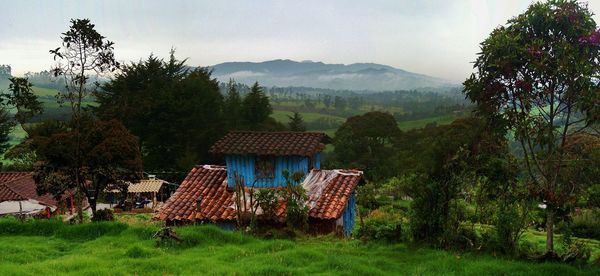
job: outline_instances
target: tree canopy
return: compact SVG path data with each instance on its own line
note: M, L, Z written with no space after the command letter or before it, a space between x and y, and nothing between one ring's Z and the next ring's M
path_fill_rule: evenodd
M598 34L597 27L587 6L576 1L551 0L547 2L532 4L527 11L508 21L507 25L496 28L481 45L481 50L475 62L476 73L464 82L466 96L476 103L479 113L487 117L496 128L513 133L516 140L520 143L530 181L531 189L547 206L547 252L553 252L554 213L567 204L571 197L583 189L587 183L568 183L561 177L568 162L566 147L569 135L585 131L600 118L599 112L600 88L597 79L600 74L600 44L596 38Z

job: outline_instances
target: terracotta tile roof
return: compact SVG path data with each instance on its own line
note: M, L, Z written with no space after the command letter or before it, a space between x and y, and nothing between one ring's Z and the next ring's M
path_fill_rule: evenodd
M205 166L194 167L171 198L167 201L154 217L154 219L187 221L200 220L221 221L235 219L234 191L227 189L226 176L226 168L222 166ZM309 197L307 204L310 208L309 216L314 218L327 219L336 219L341 216L352 193L362 177L362 172L354 170L312 170L303 183ZM280 221L284 221L286 204L281 200L275 212L276 218ZM196 212L196 200L202 195L201 212Z
M30 172L0 172L0 183L3 183L9 181L31 174Z
M45 205L54 206L58 205L57 201L52 195L48 194L42 195L38 195L36 191L36 186L35 182L31 173L0 173L0 179L8 179L11 177L14 179L0 183L0 191L5 191L9 190L12 192L13 200L25 200L32 199L37 201ZM63 197L67 197L72 195L72 191L67 191ZM10 195L10 192L5 193L6 196ZM3 174L10 174L8 176Z
M264 132L242 131L232 131L219 140L211 147L210 152L216 154L237 154L242 155L246 154L269 155L281 156L284 155L290 155L311 156L321 151L325 148L323 142L326 137L325 133L309 132Z
M0 185L0 202L9 201L19 201L26 200L28 199L20 195L5 185L1 184Z
M233 210L227 210L227 207L233 203L233 193L227 190L225 181L227 177L227 172L225 166L215 166L206 165L193 167L191 170L173 195L167 201L154 217L163 220L195 220L197 216L204 217L214 221L221 220L229 220L233 218ZM202 195L201 209L202 213L197 215L196 201Z

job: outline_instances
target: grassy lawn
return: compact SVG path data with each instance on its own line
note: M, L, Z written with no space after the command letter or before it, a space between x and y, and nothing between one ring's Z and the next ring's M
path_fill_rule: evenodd
M319 274L326 275L336 274L353 275L428 275L437 274L504 275L598 275L600 270L592 267L579 268L563 264L549 263L540 264L511 260L485 255L461 254L437 250L411 247L403 244L365 243L355 240L343 240L332 237L311 237L292 240L264 240L234 232L227 232L212 226L189 226L176 228L177 233L183 238L183 243L157 247L151 236L157 228L156 224L97 223L78 225L68 225L55 221L40 221L24 223L4 219L0 221L0 275L51 275L55 274L90 275L146 275L193 274L294 275Z

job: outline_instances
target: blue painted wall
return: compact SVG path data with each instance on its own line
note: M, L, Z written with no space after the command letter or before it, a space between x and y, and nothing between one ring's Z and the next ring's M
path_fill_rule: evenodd
M226 160L228 179L228 187L235 187L235 173L243 177L246 186L251 187L253 183L255 188L262 188L281 187L285 186L285 179L282 173L285 170L291 173L302 171L307 175L309 172L309 161L313 162L314 169L320 169L320 162L321 154L317 153L311 158L300 156L279 156L275 157L275 177L270 179L258 179L255 184L255 159L258 157L254 155L230 155L226 156Z
M356 211L355 206L356 202L355 191L353 191L348 201L348 203L342 215L343 221L343 227L344 235L345 237L349 237L352 233L355 221L355 213Z

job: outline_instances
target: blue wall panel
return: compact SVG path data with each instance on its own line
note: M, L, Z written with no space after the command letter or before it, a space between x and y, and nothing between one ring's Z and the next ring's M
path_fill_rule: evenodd
M342 216L343 218L343 222L344 236L349 237L352 233L355 221L355 204L356 202L355 191L353 191L349 199L346 207Z
M309 165L309 158L301 156L279 156L275 157L275 177L271 179L259 179L255 181L255 162L256 156L252 155L248 155L244 156L240 155L228 155L226 158L228 178L228 187L235 187L235 172L243 178L246 186L251 187L254 183L254 187L259 188L280 187L285 186L285 179L283 176L283 171L287 170L290 174L298 171L303 171L307 176ZM320 154L316 154L314 158L315 168L320 168Z

